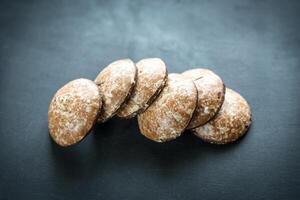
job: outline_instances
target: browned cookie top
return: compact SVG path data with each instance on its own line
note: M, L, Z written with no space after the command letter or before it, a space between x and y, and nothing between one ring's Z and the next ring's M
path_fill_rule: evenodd
M236 140L246 133L251 123L251 111L250 107L246 101L241 95L236 92L232 90L227 88L226 90L225 99L223 104L220 110L216 116L210 121L206 124L197 128L193 129L193 133L202 139L211 143L224 144L232 142Z
M136 68L134 63L129 59L119 60L114 62L110 64L100 72L100 74L96 77L95 82L98 85L101 95L103 95L103 109L98 119L99 122L103 122L115 115L117 111L121 106L128 98L135 84L136 74Z
M98 112L101 106L101 98L96 84L92 81L85 79L77 79L68 83L58 90L54 96L49 106L48 115L48 125L51 136L56 143L62 146L68 146L76 143L83 139L92 127L97 117Z
M198 92L198 101L196 110L192 119L189 125L188 124L188 129L194 128L207 123L210 119L214 117L220 108L224 100L225 91L225 87L221 78L213 72L207 69L198 68L196 69L188 70L181 74L186 77L191 78L194 82L197 88Z
M167 81L166 85L158 97L148 108L145 112L138 115L138 123L142 134L148 138L157 142L162 142L174 139L179 136L185 129L191 119L197 103L197 90L192 80L184 78L180 75L170 74Z
M127 118L134 117L138 113L144 111L152 102L162 89L164 87L167 77L167 69L165 63L161 59L157 58L150 58L144 59L136 63L137 71L137 79L135 87L128 102L126 102L118 112L118 116Z

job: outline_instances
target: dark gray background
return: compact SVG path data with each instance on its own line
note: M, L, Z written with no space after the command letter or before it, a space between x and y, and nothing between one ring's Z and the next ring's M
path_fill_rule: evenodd
M219 1L23 1L0 1L0 129L0 199L184 199L299 199L300 189L300 132L299 76L300 72L300 5L299 1ZM49 139L47 124L47 109L52 96L57 89L70 80L82 77L93 79L102 68L114 60L128 57L136 61L145 57L161 57L167 64L170 72L181 72L192 67L201 66L209 67L222 77L227 86L239 91L250 103L253 113L253 124L246 137L233 145L219 146L205 144L188 132L177 140L163 144L156 144L139 134L136 120L127 120L114 119L105 124L96 126L95 130L81 144L65 149L59 147Z

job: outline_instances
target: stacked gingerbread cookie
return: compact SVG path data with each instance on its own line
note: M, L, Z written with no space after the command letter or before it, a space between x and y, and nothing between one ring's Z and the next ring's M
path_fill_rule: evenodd
M56 92L50 104L48 114L48 124L51 136L56 143L62 146L69 146L80 142L90 131L96 123L103 123L115 116L123 118L131 118L137 116L140 132L149 139L158 142L164 142L172 140L180 136L185 130L189 130L204 141L217 144L225 144L235 141L246 133L251 123L251 109L246 100L239 94L231 89L226 88L221 78L209 69L198 68L189 70L179 74L168 74L166 65L160 58L148 58L135 63L129 59L119 60L110 64L101 71L94 81L83 79L77 79L68 83Z

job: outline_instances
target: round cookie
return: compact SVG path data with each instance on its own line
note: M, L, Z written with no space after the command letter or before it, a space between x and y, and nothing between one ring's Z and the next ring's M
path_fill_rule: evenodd
M54 96L49 106L48 115L48 125L51 136L56 143L62 146L69 146L79 142L84 138L91 129L98 116L98 113L102 105L101 101L101 97L98 89L96 84L92 81L85 79L77 79L68 83L58 90Z
M124 118L130 118L143 111L153 102L160 92L164 86L167 79L167 69L165 63L161 59L157 58L150 58L144 59L136 63L137 71L137 81L130 98L122 107L118 112L117 115Z
M195 111L194 115L190 123L187 128L190 129L200 126L206 123L215 116L221 107L224 100L225 92L225 87L223 82L220 77L210 70L201 68L185 71L182 75L193 80L197 88L198 92L198 100L197 107Z
M114 62L110 64L100 72L98 76L96 77L95 82L97 84L101 94L103 95L103 108L97 122L104 122L115 115L124 102L129 98L132 91L134 87L136 78L136 69L135 65L132 60L128 59L119 60Z
M196 87L191 79L185 79L182 75L174 74L170 74L167 81L166 85L156 100L150 105L146 111L138 115L138 122L141 133L148 138L154 141L159 142L163 142L171 140L176 138L180 136L185 129L189 123L192 117L197 104L197 91Z
M236 140L242 136L246 133L251 123L251 111L250 107L246 101L241 95L236 92L232 90L227 88L226 90L225 99L223 104L220 110L216 116L210 121L206 124L197 128L193 129L193 133L205 141L212 143L219 144L224 144L232 142Z

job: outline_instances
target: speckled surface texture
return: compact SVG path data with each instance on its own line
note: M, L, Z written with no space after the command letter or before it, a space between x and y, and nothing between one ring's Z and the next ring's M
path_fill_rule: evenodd
M220 110L215 117L206 124L197 128L193 129L193 133L205 141L212 143L219 144L225 144L230 143L235 141L244 135L249 128L251 123L251 109L249 105L245 99L238 93L232 89L226 88L226 93L224 102Z
M137 70L135 65L132 60L128 59L123 59L121 60L117 60L110 64L102 70L96 78L95 82L98 86L101 95L103 99L103 108L99 116L98 122L105 122L116 114L118 110L126 101L131 95L131 93L134 88L136 82L136 78Z
M48 115L48 125L51 137L55 140L55 142L62 146L67 146L72 145L82 140L91 129L97 119L98 114L100 109L102 105L102 99L96 84L93 81L85 79L78 79L70 82L65 85L56 92L49 106Z
M182 73L185 77L190 78L193 80L197 88L198 94L198 98L197 107L190 123L188 126L188 129L194 128L204 124L214 117L221 107L224 100L225 92L225 86L221 78L215 73L208 69L198 68L188 70Z
M130 118L143 111L152 103L159 94L165 85L168 76L167 72L167 68L165 64L161 59L157 58L146 58L148 59L143 59L136 63L137 71L137 80L131 95L129 101L125 103L122 107L118 112L118 117Z
M195 85L192 80L184 78L181 74L169 74L168 79L166 85L155 101L150 105L146 111L138 115L138 122L141 133L148 138L154 141L159 142L164 142L172 140L180 136L185 129L189 123L192 117L196 107L197 103L197 90Z
M300 190L300 94L299 90L300 82L300 0L196 0L177 1L121 0L50 0L7 0L0 3L0 180L0 199L59 200L69 199L74 200L151 200L155 199L172 200L230 200L234 199L253 200L299 200ZM152 142L140 133L136 119L123 120L116 117L103 124L97 124L94 130L77 145L66 148L59 147L49 136L47 117L48 107L54 93L67 82L81 77L93 80L102 69L114 60L129 58L136 62L144 58L159 57L165 62L170 73L181 73L194 67L207 67L222 78L227 87L239 92L247 101L251 107L253 121L248 133L235 143L224 145L214 145L203 142L188 130L175 140L163 143Z

